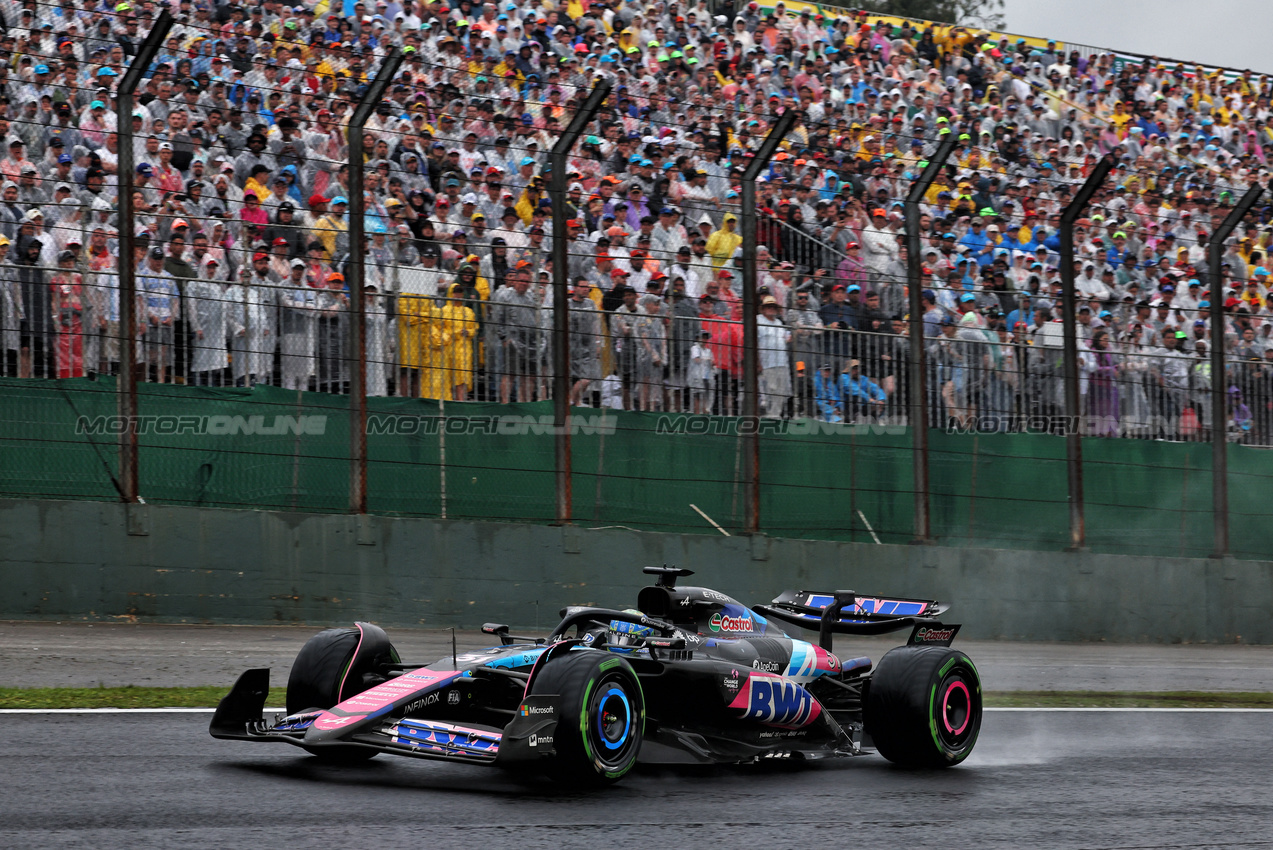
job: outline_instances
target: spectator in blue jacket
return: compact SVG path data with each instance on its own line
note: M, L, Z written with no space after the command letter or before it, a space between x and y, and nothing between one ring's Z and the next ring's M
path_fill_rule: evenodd
M862 374L860 360L854 359L848 362L840 379L840 392L846 410L852 410L855 415L865 415L876 419L883 411L888 397L881 387Z
M992 241L983 231L981 218L975 215L970 222L971 229L960 239L958 244L967 247L967 256L979 265L988 264L991 260Z
M832 366L829 362L821 364L814 378L815 399L819 418L825 421L838 423L843 421L842 395L839 382L834 379Z
M1126 248L1126 233L1119 231L1113 235L1113 245L1106 251L1106 262L1108 266L1115 268L1123 264L1129 254Z

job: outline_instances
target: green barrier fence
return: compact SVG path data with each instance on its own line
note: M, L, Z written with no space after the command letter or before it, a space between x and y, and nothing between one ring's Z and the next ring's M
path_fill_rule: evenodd
M147 503L342 513L348 510L350 423L347 397L260 387L250 390L143 384L139 386L140 489ZM554 441L549 403L501 405L393 398L369 398L368 489L371 512L407 516L552 522L555 515ZM579 524L676 532L735 533L743 526L742 450L736 419L583 409L573 437L573 515ZM913 536L911 441L906 429L841 426L793 421L762 434L761 526L770 536L890 543L907 543ZM932 532L944 545L1059 550L1069 541L1064 440L1042 434L949 434L933 430L930 441ZM1208 444L1085 438L1084 467L1089 549L1108 553L1206 556L1211 551L1211 458ZM116 390L111 379L47 381L0 379L0 497L117 500ZM1233 554L1245 558L1273 558L1273 537L1265 533L1273 475L1273 452L1230 446Z

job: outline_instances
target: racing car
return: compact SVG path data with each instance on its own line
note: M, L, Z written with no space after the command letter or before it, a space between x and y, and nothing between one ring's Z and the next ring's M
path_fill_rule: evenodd
M269 668L245 671L215 711L209 731L215 738L292 744L327 762L350 763L385 754L536 770L581 787L616 782L638 763L747 763L765 759L812 760L853 757L874 751L896 764L937 769L965 761L976 743L983 711L979 675L968 655L949 647L960 627L937 619L950 607L933 600L858 595L851 591L787 591L767 605L744 606L728 595L704 587L676 586L693 571L676 567L644 567L656 582L639 591L635 609L569 606L548 638L515 637L502 623L482 626L500 645L453 654L428 665L404 664L383 629L365 622L316 634L301 648L288 678L285 716L264 717ZM868 657L840 658L831 651L834 634L875 635L910 628L906 644L888 651L874 667ZM816 643L789 635L800 629L818 633Z

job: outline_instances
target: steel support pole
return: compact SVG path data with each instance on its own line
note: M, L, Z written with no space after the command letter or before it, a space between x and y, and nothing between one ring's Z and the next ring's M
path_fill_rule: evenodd
M136 420L138 414L136 360L137 327L136 300L136 221L133 194L135 190L135 164L132 116L135 105L135 91L156 55L173 23L173 16L165 9L160 13L122 78L116 91L117 127L119 236L118 293L119 300L120 370L117 385L119 415L125 426L120 433L119 460L119 482L124 502L137 502L139 498L139 462Z
M1227 415L1226 404L1227 382L1225 370L1225 316L1223 306L1225 296L1221 271L1225 242L1262 195L1265 188L1257 183L1251 186L1212 234L1208 246L1208 262L1210 297L1210 355L1211 383L1210 398L1212 422L1211 432L1213 473L1213 557L1220 558L1228 556L1230 549L1227 460Z
M926 345L922 300L923 278L922 246L920 235L920 205L926 193L956 146L956 134L947 131L937 149L908 193L905 203L909 318L909 381L914 501L914 543L928 543L932 538L929 504L929 464L927 406Z
M366 425L367 421L365 303L364 294L366 247L365 243L364 126L402 63L403 57L397 47L391 47L386 54L377 73L355 110L348 125L349 175L349 256L346 269L346 281L350 294L350 315L349 356L351 367L350 394L350 511L359 514L367 512L367 468Z
M1085 527L1082 458L1082 412L1080 408L1077 337L1076 293L1074 265L1073 227L1075 222L1082 214L1114 165L1114 160L1107 156L1101 159L1068 205L1062 210L1060 224L1060 242L1062 289L1063 347L1068 491L1070 526L1070 549L1081 549L1085 544Z
M741 181L741 237L743 290L742 299L744 346L743 406L742 413L743 429L740 435L743 440L743 477L745 500L744 533L754 534L760 532L760 451L759 418L759 364L756 293L758 286L757 253L756 181L785 137L789 134L801 117L800 110L788 109L777 120L744 171Z
M572 452L569 419L572 382L570 373L569 296L571 284L569 277L569 238L566 212L567 180L566 175L568 156L578 138L599 110L612 89L611 81L601 80L591 91L551 150L550 155L549 193L552 215L553 305L553 391L556 480L556 519L559 524L572 521L573 505L572 480Z

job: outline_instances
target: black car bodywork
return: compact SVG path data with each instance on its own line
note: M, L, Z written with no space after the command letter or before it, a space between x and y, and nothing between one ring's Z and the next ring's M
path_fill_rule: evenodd
M563 776L616 780L635 763L742 763L764 758L826 759L859 755L875 747L894 761L935 766L962 762L975 743L981 712L979 683L971 661L948 647L959 628L937 620L947 607L933 600L871 597L845 592L786 592L769 604L748 607L710 588L675 586L690 570L647 566L658 582L639 591L636 609L570 607L549 639L517 638L501 625L489 624L482 630L500 638L501 646L459 653L423 667L402 664L380 628L360 622L354 630L324 632L303 649L289 681L287 716L268 721L263 715L270 671L249 669L219 706L210 728L217 738L291 743L321 757L364 758L380 753L511 766L535 763ZM830 649L833 634L875 634L911 628L908 644L887 654L874 676L869 657L838 658ZM819 633L817 644L787 635L792 626ZM883 686L878 680L884 666L892 671Z

